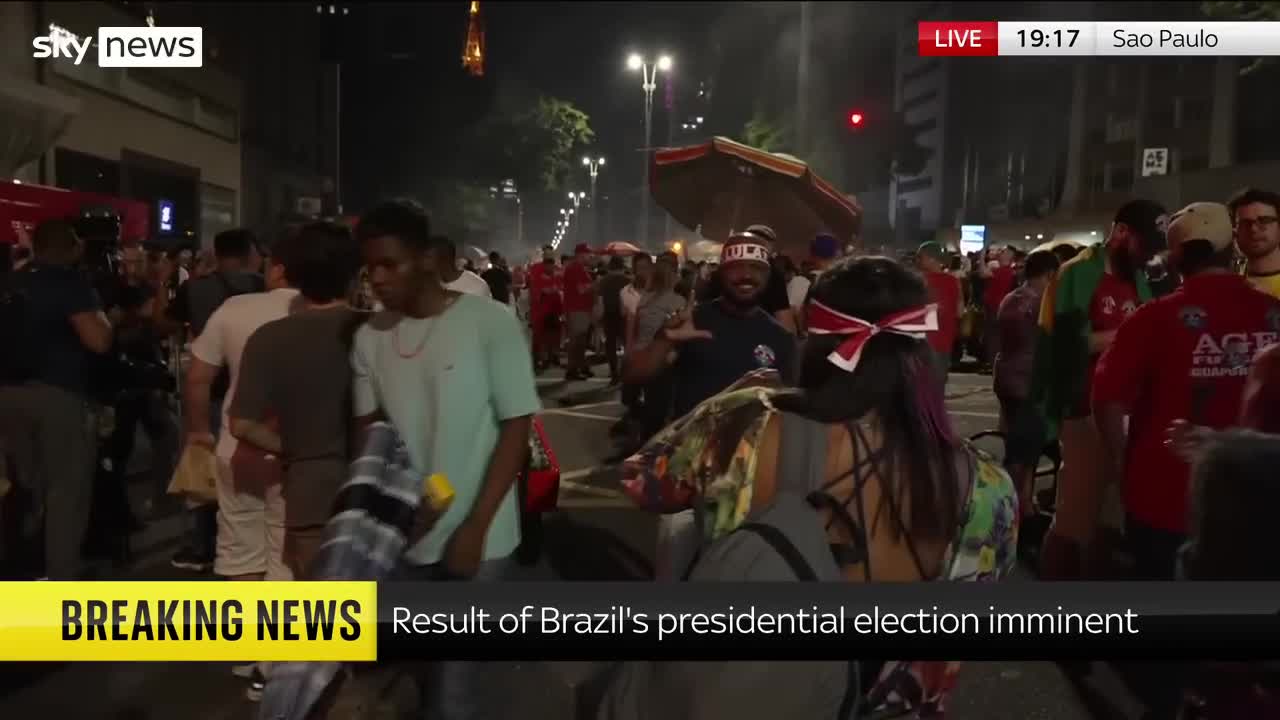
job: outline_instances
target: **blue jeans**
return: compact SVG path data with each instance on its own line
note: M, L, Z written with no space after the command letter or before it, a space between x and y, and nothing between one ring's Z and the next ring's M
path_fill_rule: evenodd
M434 664L422 680L421 687L425 720L476 720L493 717L492 706L486 703L486 698L496 694L492 674L486 672L486 663L477 661L442 661ZM421 566L401 565L394 579L399 581L420 582L457 581L446 574L440 564ZM514 563L511 557L484 560L472 582L498 582L510 577Z

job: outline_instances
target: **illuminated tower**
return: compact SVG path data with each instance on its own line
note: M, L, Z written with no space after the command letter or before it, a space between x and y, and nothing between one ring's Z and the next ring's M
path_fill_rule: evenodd
M472 0L470 4L467 33L462 60L463 68L472 75L477 77L484 76L484 54L485 44L483 22L480 16L479 0Z

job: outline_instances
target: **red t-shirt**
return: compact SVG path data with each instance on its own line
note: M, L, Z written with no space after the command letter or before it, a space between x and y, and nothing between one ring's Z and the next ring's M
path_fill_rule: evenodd
M986 307L991 313L993 317L998 311L1000 304L1007 295L1013 291L1016 281L1016 269L1012 266L1002 266L993 271L992 276L988 279L984 293L984 302Z
M1136 311L1140 302L1136 287L1108 272L1104 272L1091 300L1089 308L1089 317L1093 332L1097 333L1117 330L1125 320ZM1090 359L1081 398L1075 413L1077 417L1088 416L1091 412L1090 398L1092 382L1101 356L1094 355Z
M593 311L594 300L594 292L593 279L582 262L574 261L567 266L564 273L564 304L566 313L583 312L589 313Z
M939 331L929 334L928 339L934 350L940 353L951 353L956 336L962 293L959 279L952 275L944 272L925 272L924 276L930 290L932 301L938 304L938 315Z
M1166 430L1175 420L1184 419L1198 425L1219 429L1234 426L1240 417L1242 393L1254 354L1276 341L1280 330L1280 301L1254 289L1240 275L1212 274L1189 277L1181 289L1141 307L1119 330L1111 347L1104 353L1094 378L1093 403L1117 403L1129 411L1129 431L1125 462L1124 492L1126 510L1150 527L1186 533L1190 474L1187 464L1165 444Z
M1265 349L1255 356L1242 401L1241 425L1265 433L1280 434L1280 343Z
M561 276L555 264L539 263L530 268L528 279L530 294L531 312L538 315L559 313L561 303L560 290Z

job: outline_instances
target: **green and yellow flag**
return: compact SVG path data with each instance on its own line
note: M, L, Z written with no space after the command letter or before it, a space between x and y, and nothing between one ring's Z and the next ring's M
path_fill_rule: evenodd
M1089 315L1090 304L1106 267L1105 247L1099 244L1085 249L1061 268L1045 292L1041 303L1029 399L1041 417L1045 432L1044 443L1056 437L1062 419L1079 400L1087 387L1085 375L1088 370L1090 358L1088 339L1093 330ZM1140 302L1148 302L1152 296L1145 274L1139 271L1136 278L1136 289Z

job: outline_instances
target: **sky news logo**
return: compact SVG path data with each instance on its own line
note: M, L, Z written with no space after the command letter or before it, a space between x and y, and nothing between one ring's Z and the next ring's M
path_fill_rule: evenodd
M80 66L88 57L93 48L97 48L97 64L101 67L162 67L185 68L203 67L202 27L103 27L98 29L97 37L81 37L61 27L51 24L49 34L33 38L33 57L39 59L67 59Z

